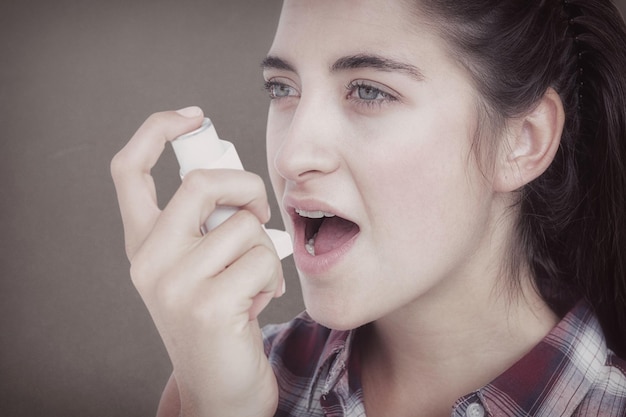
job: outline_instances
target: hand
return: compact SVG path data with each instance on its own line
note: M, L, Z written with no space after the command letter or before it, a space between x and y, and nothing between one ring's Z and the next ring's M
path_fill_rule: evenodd
M269 220L269 208L263 181L258 177L245 171L227 170L198 170L187 173L182 184L163 211L158 208L155 187L150 171L160 156L167 141L199 127L202 121L202 111L195 106L177 111L157 113L149 117L126 145L112 160L111 169L123 220L127 255L131 264L131 277L150 313L173 364L173 381L178 388L181 412L185 416L272 416L279 398L275 377L264 352L261 333L256 317L274 297L283 295L282 267L271 242L261 226ZM233 216L203 237L200 228L217 204L242 208Z

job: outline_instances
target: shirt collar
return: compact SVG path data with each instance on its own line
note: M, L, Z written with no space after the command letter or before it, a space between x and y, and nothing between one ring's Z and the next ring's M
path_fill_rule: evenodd
M462 398L455 404L456 415L466 415L460 410L477 401L482 403L489 415L495 416L508 415L550 416L561 415L572 415L587 393L592 387L607 361L607 346L600 325L588 304L583 301L577 304L538 345L510 368L489 384L478 391Z
M522 415L537 416L572 415L601 373L607 361L608 350L600 325L587 302L581 301L566 315L548 335L527 354L506 371L484 387L459 399L454 406L453 416L466 416L468 408L475 404L480 404L490 416L501 416ZM347 372L353 373L358 362L351 358L356 330L346 331L331 330L316 369L309 392L309 404L318 399L315 394L324 396L333 391Z
M312 380L309 395L309 404L316 400L315 395L318 387L322 386L321 395L326 395L338 384L345 373L350 362L350 358L352 349L352 344L356 330L341 331L331 330L319 360L317 368Z

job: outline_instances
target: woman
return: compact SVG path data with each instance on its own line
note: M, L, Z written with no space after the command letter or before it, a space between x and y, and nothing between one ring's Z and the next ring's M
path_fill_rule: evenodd
M159 415L290 416L312 415L387 416L540 416L624 415L626 411L626 364L615 353L626 354L626 223L626 64L624 23L608 0L404 1L285 0L273 45L262 67L271 100L267 133L268 164L285 225L294 238L294 255L308 312L286 324L259 329L256 317L270 300L284 292L280 262L260 226L270 218L262 181L246 172L193 171L163 211L158 210L149 172L166 141L200 126L203 112L195 107L152 115L111 163L124 223L132 277L154 319L175 368L162 399ZM204 237L199 226L217 204L244 209Z

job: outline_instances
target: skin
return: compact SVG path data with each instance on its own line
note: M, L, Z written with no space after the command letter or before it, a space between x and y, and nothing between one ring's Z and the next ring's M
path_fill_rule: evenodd
M165 143L200 126L203 114L199 108L192 107L173 112L160 112L149 117L125 146L112 160L111 170L117 193L125 232L126 252L131 264L131 278L149 311L166 348L174 369L159 407L158 416L199 416L214 415L238 417L272 415L278 399L275 377L264 354L260 330L256 317L273 297L282 295L282 270L276 253L261 225L269 220L269 208L262 180L256 175L241 171L199 170L188 173L179 189L163 211L158 208L154 184L150 171L163 151ZM200 226L217 205L242 207L238 213L206 235L201 235Z
M350 248L329 266L301 266L308 254L296 248L295 259L299 269L307 311L315 320L330 328L349 329L374 321L365 350L365 386L368 415L407 415L420 404L426 415L447 415L456 398L483 385L510 365L547 333L557 320L525 280L514 304L493 289L502 288L502 263L512 231L515 211L508 209L512 196L497 189L506 169L486 173L478 167L471 148L479 120L478 97L467 72L453 59L441 38L407 12L401 2L338 1L286 1L264 73L273 98L268 116L267 145L269 166L275 193L283 202L283 216L289 230L297 229L291 214L294 208L330 211L357 223L361 231ZM364 54L394 61L391 69L367 64L337 69L339 63ZM381 91L377 95L363 88L346 89L355 82ZM368 392L385 391L384 399Z
M486 171L478 166L472 148L480 118L478 96L468 75L452 56L443 40L398 1L353 0L286 0L263 73L272 99L268 116L267 147L271 179L287 229L295 236L295 256L308 313L321 324L340 330L371 323L361 345L365 402L369 416L447 415L457 398L489 382L523 355L551 330L557 319L532 288L528 275L511 295L503 272L516 212L511 207L516 190L542 173L551 161L558 146L563 120L562 104L550 89L533 111L507 122L507 129L491 133L497 146ZM201 125L202 111L194 107L152 115L111 162L112 173L118 194L132 276L169 353L174 370L162 399L158 416L273 416L278 398L275 378L263 351L257 316L272 298L281 295L283 279L280 263L261 225L269 220L266 194L260 179L251 173L213 170L191 172L165 209L159 210L150 173L166 142ZM330 212L358 224L359 232L346 246L328 255L313 257L306 254L302 225L294 209ZM200 226L216 205L239 206L242 210L214 230L202 236Z
M288 204L338 213L360 225L360 233L351 250L334 266L316 274L300 271L307 309L317 321L332 328L349 329L385 316L418 299L423 305L427 293L446 288L445 294L457 299L484 298L484 294L472 294L493 288L493 283L474 276L491 267L496 269L493 236L497 232L493 226L502 214L496 205L496 196L471 156L471 145L477 126L476 94L466 75L446 54L441 41L430 33L415 28L414 21L405 21L402 7L371 3L362 8L348 2L322 2L313 8L306 2L286 2L274 43L268 53L292 64L294 71L266 68L264 78L290 86L290 96L273 99L268 116L267 143L270 172L276 195ZM398 71L382 71L370 67L332 71L328 69L339 59L363 53L393 59L419 69L423 79ZM373 100L361 100L358 91L349 91L344 87L355 80L360 80L393 96L393 100L382 95ZM291 217L285 212L284 221L291 230ZM296 254L296 265L302 259Z

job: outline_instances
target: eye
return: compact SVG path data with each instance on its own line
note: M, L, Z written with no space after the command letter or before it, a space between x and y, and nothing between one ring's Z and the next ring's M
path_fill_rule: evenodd
M357 94L360 99L367 100L374 100L376 99L385 98L384 93L377 89L371 86L364 85L362 86L358 86L356 89Z
M379 105L399 100L389 90L390 90L377 83L360 80L356 80L347 85L346 88L348 91L348 98L361 104L370 105Z
M264 88L268 93L271 99L278 99L288 97L297 96L298 94L297 90L287 84L280 82L271 80L264 83Z

